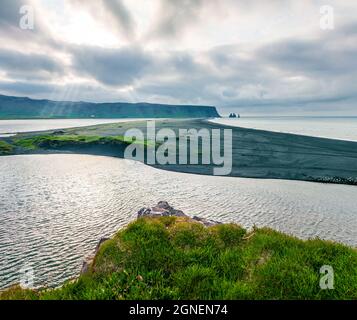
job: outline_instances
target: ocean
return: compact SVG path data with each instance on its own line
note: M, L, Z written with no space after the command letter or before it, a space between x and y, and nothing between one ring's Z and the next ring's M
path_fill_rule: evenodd
M293 117L288 116L280 117L275 117L269 116L267 117L251 117L231 118L218 118L211 120L213 122L233 126L255 129L304 135L317 137L353 141L357 141L357 117L313 117L309 116Z

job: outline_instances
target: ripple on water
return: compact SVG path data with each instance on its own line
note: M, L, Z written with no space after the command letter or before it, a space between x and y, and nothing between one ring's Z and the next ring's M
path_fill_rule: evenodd
M5 287L19 281L21 275L20 270L25 266L33 266L36 286L56 286L78 274L85 256L92 253L99 239L104 236L109 236L136 217L135 213L142 207L151 205L160 200L167 200L174 206L189 214L199 215L227 222L237 222L248 228L254 225L267 226L304 238L319 237L338 241L357 246L357 208L354 201L357 197L357 188L353 186L331 185L293 181L249 179L201 176L162 171L129 161L104 157L77 155L33 155L33 156L0 157L0 275L0 287Z

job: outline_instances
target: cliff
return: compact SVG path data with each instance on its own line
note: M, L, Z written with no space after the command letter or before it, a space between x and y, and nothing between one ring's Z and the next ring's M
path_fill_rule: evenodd
M205 118L220 117L215 107L209 106L179 105L150 104L148 103L124 103L120 102L114 103L101 103L79 102L64 101L36 100L24 97L15 97L0 95L0 118L7 119L48 118Z

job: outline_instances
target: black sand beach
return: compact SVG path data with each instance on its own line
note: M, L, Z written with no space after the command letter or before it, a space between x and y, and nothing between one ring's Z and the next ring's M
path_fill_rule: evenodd
M233 147L232 154L233 158L232 171L228 176L273 179L284 179L349 184L357 184L357 143L353 142L320 138L258 130L226 126L212 123L206 120L174 120L159 120L155 121L157 131L163 128L169 128L175 131L178 136L178 129L231 129L233 137ZM61 135L95 136L108 137L123 136L128 129L135 128L139 129L146 134L147 121L132 122L108 124L62 130ZM66 152L75 153L112 156L122 158L124 155L125 145L98 145L93 144L79 148L70 145L55 149L48 150L44 149L25 150L21 148L14 148L14 154L62 153ZM178 165L152 165L160 169L188 173L212 175L215 165ZM13 137L3 138L2 140L10 144L19 139L25 139L37 136L54 134L55 131L21 133Z

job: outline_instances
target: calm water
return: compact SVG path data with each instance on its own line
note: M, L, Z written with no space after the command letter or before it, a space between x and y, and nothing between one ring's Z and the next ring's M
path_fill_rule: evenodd
M22 156L0 157L0 287L4 287L19 281L22 268L30 266L34 269L36 286L48 286L59 285L65 280L78 275L84 257L92 253L99 239L104 236L108 236L135 218L135 213L143 206L152 205L160 200L167 200L174 206L190 214L195 214L227 222L236 222L250 228L253 224L271 227L303 238L316 237L335 240L357 247L357 186L329 185L296 181L266 180L202 176L160 171L141 164L114 158L79 155L33 155Z
M141 119L36 119L34 120L0 120L0 136L7 136L15 133L22 132L37 131L54 130L61 129L94 125L110 123L124 122L133 121L137 121Z
M289 133L305 135L319 137L336 139L353 141L357 141L357 117L243 117L239 119L220 118L212 120L213 122L235 126L272 131Z

